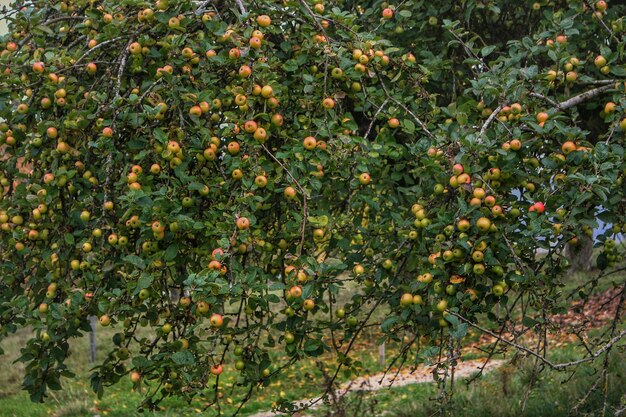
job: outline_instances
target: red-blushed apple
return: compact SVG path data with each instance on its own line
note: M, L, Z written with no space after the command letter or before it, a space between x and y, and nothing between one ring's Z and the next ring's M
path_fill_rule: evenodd
M250 226L250 222L248 218L244 217L239 217L236 221L236 223L237 229L241 230L245 230L249 229Z
M213 313L215 314L212 314L209 320L210 323L212 327L217 328L218 328L222 327L223 323L223 316L217 313Z

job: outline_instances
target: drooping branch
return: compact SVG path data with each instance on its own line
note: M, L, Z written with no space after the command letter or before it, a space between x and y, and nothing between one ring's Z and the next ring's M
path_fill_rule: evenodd
M625 329L603 346L589 356L574 361L562 363L554 363L541 354L524 346L508 340L483 327L476 324L457 313L449 310L446 310L449 314L456 317L463 322L495 338L503 343L537 358L546 365L555 370L561 370L595 360L597 358L605 352L610 349L623 338L626 336L626 329Z
M603 27L607 32L608 33L610 38L617 42L619 42L619 41L613 32L609 27L601 16L595 15L595 18L600 22ZM590 4L589 0L584 0L584 2L588 9L592 11L596 8Z
M39 26L49 26L49 25L63 21L72 20L81 20L81 21L85 19L85 17L81 16L61 16L63 17L54 18L40 24ZM31 33L25 37L19 44L20 48L24 46L32 38L33 34Z

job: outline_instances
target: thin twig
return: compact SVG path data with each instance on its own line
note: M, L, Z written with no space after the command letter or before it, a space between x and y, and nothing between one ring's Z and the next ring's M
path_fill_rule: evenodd
M367 140L372 129L375 123L376 119L379 114L389 101L389 98L386 98L381 105L377 110L373 116L371 121L366 132L363 139Z
M378 78L381 84L381 86L387 98L395 103L399 106L414 118L414 119L422 129L430 138L434 137L423 122L405 105L390 94L379 73L377 73Z
M98 44L86 52L79 58L74 62L73 66L77 65L86 57L97 50L111 43L127 38L127 36L121 36L103 42Z
M149 86L146 90L140 97L138 101L138 104L140 104L143 100L157 84L161 82L164 78L160 78Z

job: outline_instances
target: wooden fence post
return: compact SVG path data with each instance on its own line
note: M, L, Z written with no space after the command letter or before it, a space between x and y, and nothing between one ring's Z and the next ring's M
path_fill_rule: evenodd
M90 348L90 362L93 363L96 361L96 332L97 318L94 316L90 316L89 318L91 329L89 336Z

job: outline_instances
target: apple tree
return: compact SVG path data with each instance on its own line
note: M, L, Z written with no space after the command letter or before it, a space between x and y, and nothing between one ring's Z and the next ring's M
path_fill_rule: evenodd
M468 329L518 329L500 343L535 357L545 366L566 370L571 364L550 363L545 354L546 340L537 348L524 346L519 336L531 330L545 336L552 315L568 305L561 285L568 267L563 248L592 233L599 219L612 226L596 238L598 272L576 291L584 298L618 269L623 250L619 242L626 212L624 142L626 128L625 5L583 0L549 1L468 0L463 2L316 0L155 0L17 0L3 12L10 32L2 38L0 58L0 339L26 326L34 330L19 359L27 364L24 385L36 402L73 373L65 364L70 341L89 332L89 316L97 316L101 325L115 327L114 348L97 366L90 381L96 393L126 377L147 388L143 407L154 408L166 397L208 395L217 403L221 372L236 373L244 401L300 359L328 354L336 358L335 375L356 366L349 352L366 326L377 325L386 337L403 345L397 363L408 364L439 353L441 365L450 367ZM607 354L621 339L617 310L614 324L579 362L587 362ZM288 356L285 363L272 363L271 353L279 350Z

